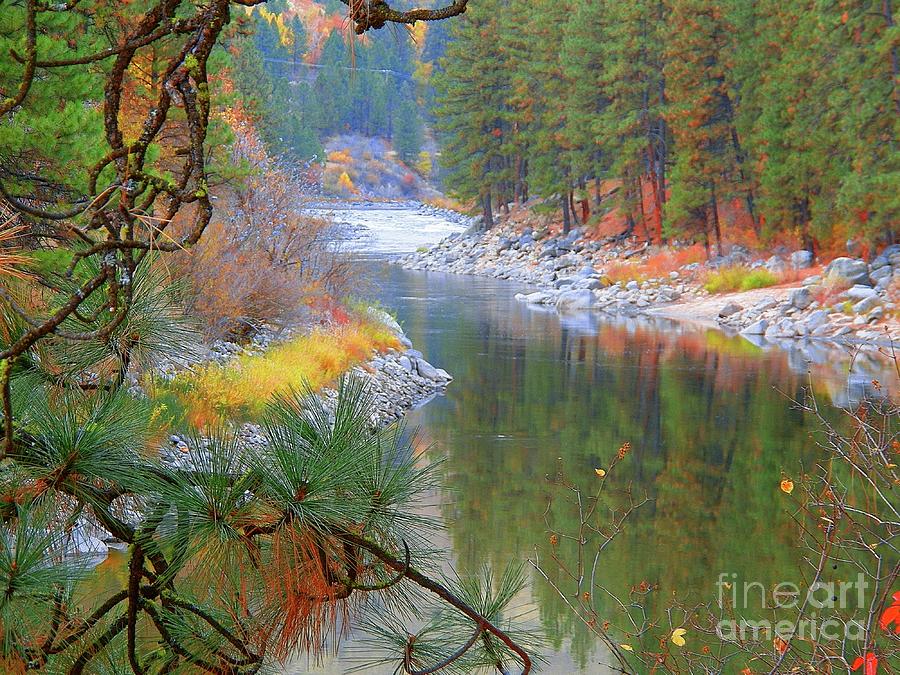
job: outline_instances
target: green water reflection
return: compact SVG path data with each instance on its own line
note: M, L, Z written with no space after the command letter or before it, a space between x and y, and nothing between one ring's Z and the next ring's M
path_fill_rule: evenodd
M798 531L789 514L790 502L779 490L780 478L815 458L814 425L789 403L811 384L823 402L844 404L863 393L872 378L891 379L882 362L859 357L849 378L845 355L816 348L791 353L757 348L741 338L728 338L717 332L642 321L612 321L586 315L560 319L555 313L535 312L512 299L514 287L484 280L389 270L382 275L381 300L396 311L408 334L428 359L456 377L447 394L409 415L409 424L419 426L434 458L446 458L444 512L458 569L468 573L486 562L496 566L533 556L535 545L546 548L549 533L543 516L551 490L546 479L561 464L572 481L588 489L597 484L593 468L607 466L624 440L633 445L629 458L616 470L615 485L629 484L652 499L600 561L603 585L622 596L642 581L661 586L656 598L714 599L719 573L735 573L738 580L760 581L768 587L780 581L799 581L800 556L794 545ZM559 651L549 671L568 672L573 666L599 673L594 641L548 585L535 577L530 597L524 599ZM576 509L555 508L554 529L574 532L578 522Z

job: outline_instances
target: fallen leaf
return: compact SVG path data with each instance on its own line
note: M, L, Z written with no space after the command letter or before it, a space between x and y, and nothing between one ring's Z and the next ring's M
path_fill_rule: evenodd
M788 647L788 642L777 636L773 639L773 645L775 649L778 653L782 654L787 651Z
M620 648L626 651L630 652L634 651L632 646L627 644L619 644Z
M780 488L784 493L789 494L793 493L794 488L794 484L792 480L788 479L783 479L780 484Z
M600 468L595 468L595 473L597 476L602 478L606 475L606 471L604 469Z
M876 655L870 652L863 657L859 656L853 663L851 667L851 671L856 671L864 666L863 675L877 675L878 665L878 659Z
M888 631L891 624L896 624L895 633L900 635L900 591L893 593L892 597L894 601L891 605L884 610L879 620L879 624L882 630Z
M687 631L683 628L676 628L672 633L670 638L672 643L677 646L681 647L685 646L686 642L684 636Z

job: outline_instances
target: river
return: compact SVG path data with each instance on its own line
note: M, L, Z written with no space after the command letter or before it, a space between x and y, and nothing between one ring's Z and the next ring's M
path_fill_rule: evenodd
M714 601L721 572L769 586L781 581L798 581L799 554L788 501L778 488L782 476L797 474L800 463L815 458L814 424L791 405L809 386L828 408L849 405L871 388L871 379L891 380L884 363L860 357L852 366L839 351L762 350L739 337L662 320L616 318L587 313L563 316L514 301L519 285L479 278L405 271L383 260L404 250L397 229L415 229L416 214L394 211L389 219L376 213L364 250L378 300L395 313L409 336L429 361L456 377L446 393L407 415L407 426L418 431L419 445L431 460L443 460L443 489L430 507L445 520L447 560L462 574L532 557L537 545L547 554L549 531L543 515L553 491L547 479L561 467L573 482L588 489L597 484L594 468L607 466L626 440L632 449L615 474L615 484L651 498L603 555L598 571L604 585L623 598L641 582L660 585L657 597ZM517 611L550 638L546 673L605 673L603 652L546 582L530 572L530 586L518 601ZM321 665L295 663L288 672L337 673L352 665L346 655L353 652L353 637L337 657ZM563 528L573 512L563 509L556 525ZM353 215L364 226L366 216Z

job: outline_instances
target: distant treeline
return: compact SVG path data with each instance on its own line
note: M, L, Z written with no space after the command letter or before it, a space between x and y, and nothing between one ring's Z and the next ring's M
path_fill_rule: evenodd
M451 41L434 79L447 185L463 197L479 199L489 224L495 207L532 196L557 199L566 226L583 218L585 210L574 205L613 192L626 229L655 238L682 238L716 245L728 228L745 229L760 239L789 233L810 248L853 236L873 242L894 239L900 220L898 49L900 34L888 2L878 0L608 0L536 3L523 0L477 0L451 28Z
M414 160L422 146L423 124L416 98L415 65L415 45L403 35L394 40L390 34L348 44L340 30L331 31L316 62L308 64L306 28L298 17L266 10L253 12L251 34L238 41L238 53L235 77L238 88L245 98L253 101L261 122L260 129L271 148L305 161L314 156L322 157L322 142L331 135L352 132L391 139L403 159Z

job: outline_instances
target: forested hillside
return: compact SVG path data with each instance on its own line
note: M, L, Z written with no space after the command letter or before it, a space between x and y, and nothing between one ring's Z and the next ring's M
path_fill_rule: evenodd
M289 3L283 0L254 10L246 33L235 40L237 88L259 118L265 139L273 150L286 153L300 160L321 159L323 143L331 136L348 133L388 138L401 159L415 161L422 145L423 126L417 98L416 63L416 43L403 28L375 38L354 36L346 31L340 3Z
M434 82L438 92L435 112L441 133L448 186L461 197L479 200L488 224L496 207L531 197L552 198L566 228L611 206L621 209L622 229L655 241L675 239L703 242L712 250L736 231L762 243L788 235L809 249L832 250L851 237L870 243L892 243L900 220L898 132L900 101L897 84L899 32L889 2L862 0L777 2L773 0L654 0L534 3L517 0L482 0L451 28L451 40Z

